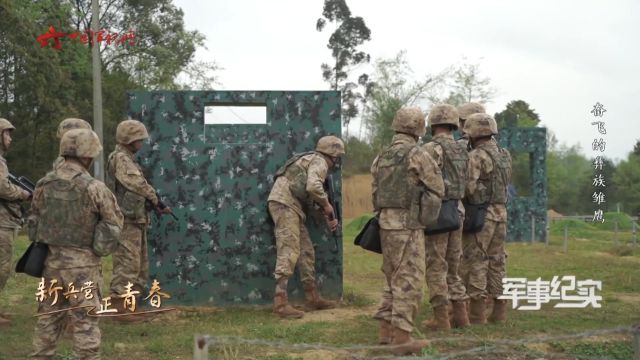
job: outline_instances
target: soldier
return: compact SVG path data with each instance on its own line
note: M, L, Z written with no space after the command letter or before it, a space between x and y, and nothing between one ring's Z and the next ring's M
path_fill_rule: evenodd
M499 147L492 136L498 134L496 121L489 115L477 113L470 116L465 126L465 131L468 135L473 149L469 154L469 178L466 190L467 201L471 204L488 204L484 226L478 233L465 233L465 247L463 251L463 259L469 270L467 292L471 299L469 319L472 324L485 324L485 298L489 297L493 302L493 310L489 322L504 322L506 318L506 301L497 299L503 292L502 280L505 276L505 252L504 245L506 234L507 210L506 211L507 187L511 178L511 158L509 152Z
M301 318L305 314L289 305L287 290L288 280L297 264L303 285L305 297L305 311L335 308L336 303L322 298L317 289L315 277L315 255L308 231L304 223L310 205L315 202L322 208L331 231L335 230L338 224L334 210L322 185L331 169L339 166L342 157L345 153L344 144L341 139L334 136L325 136L319 139L315 151L298 154L287 161L275 174L275 182L268 198L268 208L275 225L275 233L277 249L277 258L274 274L276 281L273 312L283 318Z
M462 252L462 225L458 230L434 235L426 235L426 277L434 318L421 324L432 330L447 330L451 328L450 319L454 327L467 327L469 323L465 303L467 299L465 288L458 273L458 269ZM435 161L443 173L445 188L444 200L457 200L461 226L463 221L463 213L459 211L466 187L468 154L466 148L454 140L452 132L458 128L459 119L457 109L450 105L436 105L431 110L428 117L428 125L431 129L432 141L424 145L424 149ZM453 315L451 320L448 311L449 299L452 303Z
M464 128L465 122L470 115L477 113L486 113L484 106L478 103L473 102L469 102L462 105L458 107L459 121L459 126L461 137L458 141L461 144L468 150L468 141L469 143L468 135L464 132Z
M118 125L116 131L116 148L109 156L107 162L106 181L107 185L115 195L124 215L124 225L120 245L113 254L113 275L111 283L111 290L114 306L120 310L124 310L124 296L127 292L126 287L128 283L133 284L132 291L139 291L141 295L147 286L148 268L147 237L146 230L150 222L146 204L151 204L159 213L171 213L171 208L159 209L158 204L159 200L155 190L146 180L139 165L133 157L142 148L144 139L148 138L148 134L144 124L136 120L125 120ZM142 315L135 318L119 317L114 319L125 321L143 320Z
M19 201L27 200L30 196L28 192L11 183L8 178L9 172L4 155L8 150L12 141L11 134L15 128L8 120L0 118L0 210L0 292L4 287L11 273L12 263L13 243L17 232L22 224L22 214ZM12 315L8 313L0 311L0 325L7 325L11 323Z
M34 350L28 357L36 359L54 359L57 343L65 328L65 319L70 315L73 337L73 350L77 359L99 359L101 338L97 317L87 315L88 310L94 313L100 306L100 286L102 279L100 257L109 255L117 247L123 224L123 216L111 191L101 182L91 177L88 172L94 159L102 150L99 138L93 131L86 129L74 129L65 133L60 142L60 154L65 161L57 168L38 181L34 192L28 226L30 240L48 244L49 250L46 260L41 285L42 295L38 310L40 314L36 323L33 341ZM79 292L76 294L64 294L65 290ZM70 308L74 310L61 311Z
M62 139L63 134L72 129L86 129L93 130L90 124L84 120L76 118L67 118L60 123L56 134L58 139ZM64 161L63 157L59 156L53 163L53 168L55 169L61 165Z
M374 318L380 320L379 343L396 345L392 351L401 354L418 353L429 344L427 340L416 340L411 337L415 316L422 297L422 290L425 279L425 257L424 234L425 225L436 217L444 191L444 185L439 168L432 158L416 143L425 133L425 115L418 107L404 107L397 111L391 126L395 132L391 145L382 151L371 165L373 200L374 210L379 220L383 259L382 271L385 275L386 281L382 296L381 304ZM432 219L427 221L421 217L425 215ZM438 207L428 208L428 202Z

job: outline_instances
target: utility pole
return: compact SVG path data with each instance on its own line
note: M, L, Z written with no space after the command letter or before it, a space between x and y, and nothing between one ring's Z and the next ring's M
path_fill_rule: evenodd
M90 33L92 37L91 43L92 45L92 64L93 86L93 123L94 129L104 147L102 109L101 72L100 46L95 35L100 30L99 19L99 5L98 0L92 0L92 14L91 29ZM104 149L95 160L94 165L94 177L100 181L104 181Z

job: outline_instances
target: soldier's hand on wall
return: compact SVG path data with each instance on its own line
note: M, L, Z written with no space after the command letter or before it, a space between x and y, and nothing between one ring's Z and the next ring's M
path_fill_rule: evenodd
M337 228L338 224L338 220L334 218L335 219L331 220L327 219L327 223L331 232L334 232Z
M335 217L335 215L333 207L329 204L328 204L322 208L326 217L328 217L328 219L334 219Z

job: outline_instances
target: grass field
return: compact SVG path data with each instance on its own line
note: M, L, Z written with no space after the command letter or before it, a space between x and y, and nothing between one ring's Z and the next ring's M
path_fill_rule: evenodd
M571 236L568 253L564 255L561 235L552 235L550 245L514 243L508 245L508 276L550 280L553 275L574 275L580 280L588 279L603 280L602 309L555 309L549 304L540 311L509 311L506 325L477 327L440 334L417 331L416 336L434 339L433 345L424 352L425 357L434 359L467 349L477 349L473 353L456 357L463 359L590 359L595 358L632 359L632 343L630 335L599 336L577 340L555 340L534 344L511 345L502 353L491 352L491 344L498 339L522 340L537 336L555 336L640 323L640 256L627 244L631 238L621 237L619 246L613 246L612 232L600 230L594 235L580 233L581 237ZM183 308L142 324L121 325L101 319L103 359L191 359L193 352L194 334L206 333L215 336L233 336L292 344L319 343L332 347L355 345L376 345L377 322L371 318L382 286L381 257L354 247L352 241L358 226L345 226L345 285L343 302L339 309L309 313L301 320L280 320L271 315L269 308L240 308L224 309L202 308ZM16 315L13 327L0 327L0 359L24 358L30 350L34 323L36 279L22 275L13 275L0 298L0 307L11 310ZM306 350L250 344L211 344L210 359L367 359L387 354L381 351L316 349ZM66 334L59 347L59 359L71 359L71 340ZM424 320L432 310L426 300L421 307L417 322ZM15 258L25 250L27 241L21 237L16 244ZM105 261L105 283L109 284L111 261ZM620 246L631 251L619 251Z

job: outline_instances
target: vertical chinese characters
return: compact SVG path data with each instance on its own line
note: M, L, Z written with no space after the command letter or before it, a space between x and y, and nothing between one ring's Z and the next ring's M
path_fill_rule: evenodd
M596 204L598 207L594 212L592 220L594 222L605 222L604 213L600 206L606 202L606 195L604 192L604 188L606 188L606 180L602 174L604 163L602 155L598 153L593 162L594 170L599 172L595 173L592 183L594 190L592 196L592 202ZM606 150L606 141L602 137L594 138L592 145L592 151L602 153ZM597 102L591 111L594 117L598 118L602 118L606 110L603 105ZM600 135L606 135L607 133L605 126L605 122L602 120L592 121L591 126L597 126L597 130Z

